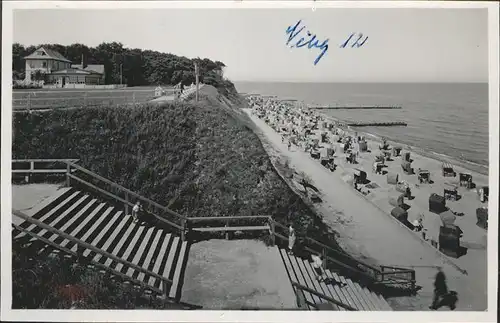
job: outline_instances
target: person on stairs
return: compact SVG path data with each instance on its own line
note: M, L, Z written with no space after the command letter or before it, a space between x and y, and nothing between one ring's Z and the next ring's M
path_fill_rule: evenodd
M132 209L132 215L134 219L134 222L138 222L139 218L139 213L141 209L141 205L139 201L138 200Z
M312 263L313 268L316 273L316 280L321 281L321 280L323 276L324 275L322 265L323 267L323 261L320 253L316 254L313 254L311 255Z
M293 248L295 243L296 237L295 230L293 227L292 223L290 222L289 226L288 243L288 251L289 255L293 255Z

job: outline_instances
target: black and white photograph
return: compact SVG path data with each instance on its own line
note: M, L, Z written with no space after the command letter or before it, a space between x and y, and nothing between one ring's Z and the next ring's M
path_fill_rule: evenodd
M233 1L223 2L59 1L13 1L2 4L2 224L2 320L37 321L192 321L248 322L407 321L496 322L498 273L498 125L499 5L494 2L423 2Z

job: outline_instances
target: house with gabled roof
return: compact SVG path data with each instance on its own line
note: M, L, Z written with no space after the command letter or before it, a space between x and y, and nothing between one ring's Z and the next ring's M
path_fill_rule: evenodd
M41 74L45 84L51 84L61 88L68 87L83 87L86 85L105 85L105 79L104 65L84 65L83 60L83 54L81 64L72 64L72 62L56 51L47 48L42 46L31 54L25 57L26 63L25 82L31 82L34 78L35 73Z

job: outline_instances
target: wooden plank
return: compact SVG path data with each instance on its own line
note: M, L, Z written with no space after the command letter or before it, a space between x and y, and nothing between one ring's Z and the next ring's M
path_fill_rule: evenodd
M361 305L362 305L363 309L363 310L368 311L372 310L371 307L365 300L360 293L356 288L352 281L350 279L343 277L342 278L344 279L352 294L355 295Z
M328 284L328 286L338 297L342 302L343 303L348 305L354 308L357 308L357 306L353 300L351 298L347 291L344 292L340 286L336 284L336 285L332 286L331 284ZM326 276L329 278L340 282L340 281L334 278L332 274L329 270L325 270Z
M49 223L43 222L53 227L57 224L70 213L84 201L88 199L89 197L88 195L84 195L67 209L63 212L55 219L51 222ZM40 236L43 236L49 232L43 228L42 230L36 233ZM32 241L36 240L35 238L31 238Z
M173 263L179 247L179 243L182 243L179 238L180 237L174 236L173 237L173 241L168 252L168 257L166 258L165 267L163 268L163 272L162 276L169 278L173 277L174 271L172 270L173 268Z
M298 265L297 261L294 255L289 257L290 262L298 280L298 283L302 285L307 286L307 284ZM304 294L306 298L306 301L310 303L315 304L315 299L314 299L312 294L306 291L303 291ZM314 309L310 304L309 306L310 309Z
M151 228L147 229L146 234L142 240L140 245L134 257L131 261L133 263L139 266L139 262L146 248L149 241L150 236L154 231L154 227L149 227ZM132 276L134 272L134 268L130 268L126 271L127 276Z
M378 306L376 306L371 299L370 295L371 293L369 290L367 294L367 290L362 288L358 283L354 282L351 279L351 283L353 284L355 290L357 290L359 296L362 297L366 304L369 306L370 310L378 310Z
M73 237L80 233L80 232L87 223L91 220L92 220L95 215L107 204L103 203L99 205L86 217L84 219L72 232L65 232L67 233ZM59 244L63 247L66 247L70 241L66 239Z
M296 275L290 262L290 259L288 258L288 254L286 250L279 248L278 248L283 260L285 267L286 270L290 280L293 282L298 282L297 276Z
M158 243L159 240L163 232L163 230L157 230L148 252L143 264L141 266L147 269L149 266L152 259L152 257L157 247ZM141 272L137 277L138 280L143 281L145 277L145 274Z
M110 253L114 255L117 255L126 241L129 236L136 225L132 222L128 227L125 232L120 238L120 239L116 245ZM125 217L120 223L117 229L113 232L112 237L116 236L122 229L122 228L127 222ZM103 249L107 250L111 244L112 244L114 239L109 238L103 247ZM111 265L112 261L111 259L107 259L104 264L109 267ZM96 254L95 260L96 258L96 261L100 261L100 256Z
M144 229L144 226L139 226L139 227L136 233L133 238L130 242L121 258L126 259L130 258L130 254L134 248ZM116 270L121 271L123 266L121 263L118 263L115 268Z
M183 268L184 258L186 255L187 242L186 241L182 242L182 243L178 259L177 261L173 279L173 283L170 288L169 296L172 298L177 298L177 290L179 287L180 283L180 279L182 272Z
M93 199L88 203L76 214L67 221L59 230L66 232L67 228L71 226L75 221L83 216L87 212L90 207L94 205L97 201L97 199ZM55 241L59 236L54 234L48 238L51 241Z
M304 266L303 262L300 258L294 257L297 265L300 271L305 283L304 285L312 289L316 290L316 289L312 281L314 278L311 279ZM314 301L314 304L319 304L323 302L319 297L313 294L312 297Z
M269 230L269 226L247 226L243 227L217 227L197 228L192 228L193 231L203 232L207 232L228 231L243 231L264 230Z
M378 296L380 300L383 305L384 309L388 311L393 311L393 309L388 302L383 296L379 294Z
M327 296L329 296L336 300L341 302L341 300L337 298L335 294L331 294L328 289L325 283L324 282L320 282L315 279L315 272L310 262L306 260L303 260L304 266L313 284L315 290ZM331 304L334 310L346 310L341 307L340 307L335 304ZM326 303L330 304L327 300L323 299L320 299L321 303Z
M167 249L170 242L172 236L169 232L165 237L162 244L161 248L158 254L156 259L154 261L154 266L152 272L159 274L160 268L163 261L165 259L170 255L168 254L167 253ZM155 284L156 278L150 276L148 284L152 286Z
M53 214L64 206L70 201L78 195L81 193L78 191L76 191L59 204L57 205L48 212L46 213L41 217L36 220L43 222L48 218L52 216ZM33 230L36 226L37 225L31 224L30 224L27 229L29 231ZM20 238L20 237L25 234L23 232L22 234L15 237L15 239ZM23 223L21 223L21 227L23 227Z
M114 210L114 207L108 207L101 215L100 217L95 220L91 227L86 231L82 237L79 239L88 243L88 241L86 241L92 234L100 225L105 218ZM72 251L76 252L77 250L77 245L76 245L71 248Z
M347 286L345 286L341 288L344 293L344 295L349 296L351 300L355 305L354 307L359 310L361 311L365 310L362 303L359 301L357 297L351 289L351 287L346 285ZM340 275L338 275L334 272L330 272L333 276L333 278L340 282L347 284L347 283L344 277Z
M110 229L111 225L113 225L118 218L122 216L122 211L117 211L119 212L115 212L115 214L111 220L107 222L106 226L101 230L100 231L98 235L94 238L92 242L89 242L93 245L97 245L103 237L107 234ZM92 251L87 249L82 253L85 257L89 255Z

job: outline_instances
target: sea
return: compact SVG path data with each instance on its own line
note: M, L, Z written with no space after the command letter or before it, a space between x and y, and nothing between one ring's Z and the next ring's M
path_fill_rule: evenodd
M316 110L338 119L346 121L368 121L377 122L400 121L408 122L408 126L384 127L361 127L357 129L378 138L383 137L429 154L436 158L443 157L458 161L463 165L484 174L488 173L489 144L488 115L488 83L304 83L234 82L238 92L277 96L284 99L296 99L307 104L327 106L362 106L367 105L390 106L400 106L402 109L382 110Z

